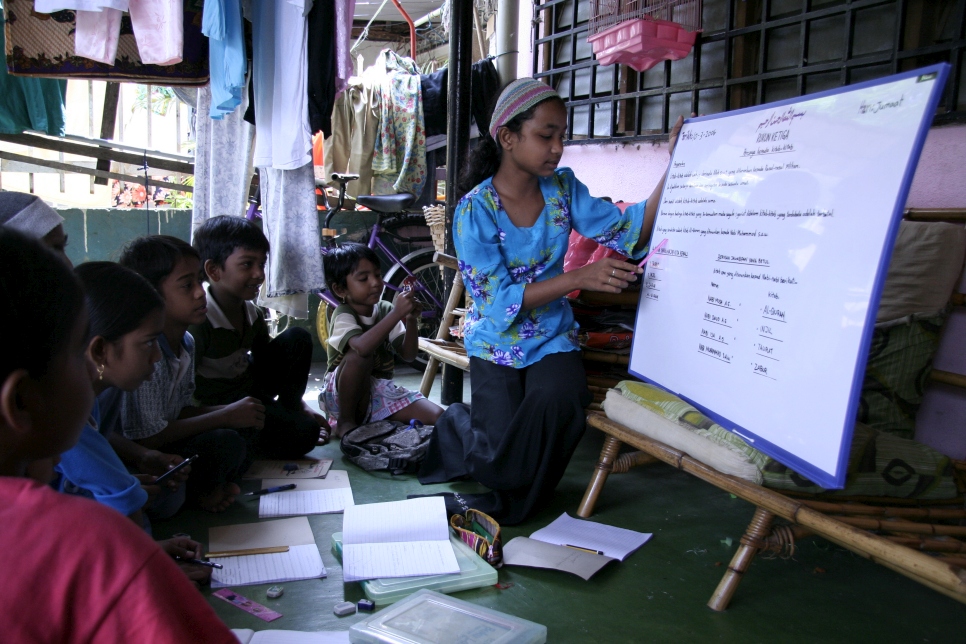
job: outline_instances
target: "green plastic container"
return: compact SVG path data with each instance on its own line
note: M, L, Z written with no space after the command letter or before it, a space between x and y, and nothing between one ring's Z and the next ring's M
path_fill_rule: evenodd
M496 584L498 580L498 572L460 540L451 535L451 540L460 570L459 574L436 575L416 577L385 578L360 582L366 596L378 606L388 605L405 598L423 588L447 594ZM342 532L332 534L332 550L341 562L342 552Z

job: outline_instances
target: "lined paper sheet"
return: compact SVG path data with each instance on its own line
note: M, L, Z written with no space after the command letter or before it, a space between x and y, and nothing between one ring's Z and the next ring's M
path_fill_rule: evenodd
M259 518L269 518L287 516L300 516L314 514L340 513L354 503L350 487L322 490L295 490L265 495L261 497L259 504Z
M370 579L459 573L459 566L450 541L444 501L441 497L426 497L394 502L346 506L343 526L343 572L345 581L360 581Z
M624 561L628 555L643 545L652 537L652 533L643 533L585 520L575 519L565 513L549 525L531 534L529 538L557 545L571 545L589 549L602 551L606 556Z
M222 564L224 569L213 569L211 584L212 588L282 582L325 577L327 574L317 546L311 545L290 546L289 552L244 556L211 558L212 561Z

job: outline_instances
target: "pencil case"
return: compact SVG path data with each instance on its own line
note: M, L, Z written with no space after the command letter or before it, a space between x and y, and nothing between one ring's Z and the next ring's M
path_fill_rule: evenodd
M502 541L499 524L489 516L477 510L469 509L463 514L455 514L451 516L450 524L461 540L489 564L497 568L502 565Z

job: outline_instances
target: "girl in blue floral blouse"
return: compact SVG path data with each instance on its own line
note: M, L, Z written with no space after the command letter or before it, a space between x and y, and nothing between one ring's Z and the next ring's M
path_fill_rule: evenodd
M465 346L470 359L472 406L454 405L439 419L419 480L427 484L468 477L488 486L494 493L463 498L464 502L509 524L518 523L552 495L584 430L584 408L590 401L576 335L578 328L565 295L575 289L616 293L630 286L643 269L612 257L564 274L563 264L571 229L635 259L644 255L664 180L646 202L629 207L624 213L611 203L593 197L570 169L559 168L567 119L563 101L551 88L531 78L510 82L496 102L489 130L473 155L464 183L474 186L460 202L454 216L454 238L461 274L473 302L465 318ZM680 119L670 134L672 146L682 123Z

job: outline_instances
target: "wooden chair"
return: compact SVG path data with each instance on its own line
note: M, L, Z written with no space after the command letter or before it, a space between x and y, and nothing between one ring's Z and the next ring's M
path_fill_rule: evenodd
M429 358L420 385L420 393L428 398L441 362L469 371L469 361L464 347L455 341L449 331L459 312L459 305L463 302L465 289L456 258L437 252L434 256L434 260L441 265L456 271L455 278L449 296L445 305L442 319L435 339L419 338L418 345L420 350L428 354Z

